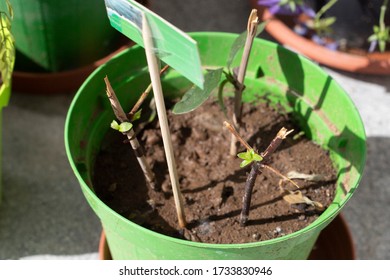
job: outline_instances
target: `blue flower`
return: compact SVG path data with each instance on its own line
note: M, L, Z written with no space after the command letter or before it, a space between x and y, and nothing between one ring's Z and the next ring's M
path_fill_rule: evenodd
M339 45L338 42L334 41L329 42L323 38L317 35L313 35L311 38L313 42L317 43L317 44L325 47L329 49L334 51L337 50Z
M372 40L370 44L368 52L370 53L374 52L378 44L378 40Z
M314 18L316 14L314 10L307 5L303 3L299 4L295 2L297 1L291 0L259 0L258 3L259 5L267 7L270 13L274 15L276 14L285 15L298 15L304 13L309 16L309 17ZM294 8L291 7L293 6Z
M306 24L301 23L297 23L294 27L293 29L295 33L296 33L301 36L305 36L309 33L309 29Z

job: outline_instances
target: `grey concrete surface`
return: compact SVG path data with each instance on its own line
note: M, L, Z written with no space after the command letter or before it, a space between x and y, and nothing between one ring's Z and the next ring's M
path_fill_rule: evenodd
M96 258L101 230L100 222L85 201L77 181L69 165L64 148L64 125L66 114L75 92L51 95L35 95L13 91L9 106L3 109L3 183L3 200L0 206L0 259L46 259L55 258L92 259ZM390 201L390 176L389 172L390 152L390 77L371 76L352 74L323 68L333 76L350 95L359 110L366 127L368 151L367 163L362 182L343 212L352 233L359 259L390 259L390 221L388 211L388 205ZM245 28L248 15L250 11L249 1L241 0L169 0L159 1L151 1L152 9L184 31L217 31L240 32Z

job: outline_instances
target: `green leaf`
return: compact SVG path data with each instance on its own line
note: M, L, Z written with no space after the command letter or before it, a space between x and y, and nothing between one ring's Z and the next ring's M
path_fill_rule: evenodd
M321 19L320 21L320 25L323 27L328 27L332 25L336 20L336 17L328 17L330 18Z
M137 111L133 116L131 120L131 121L135 121L141 118L142 109L141 109Z
M370 42L377 40L378 40L378 36L376 34L372 34L368 39L369 43Z
M127 132L128 131L133 127L132 123L128 122L124 122L120 124L119 127L119 131L123 133Z
M237 154L237 158L238 157L244 160L241 162L240 166L241 168L246 166L254 161L261 161L264 159L252 149L250 150L246 150L248 151Z
M232 62L239 51L244 47L246 39L247 33L247 31L245 31L239 35L233 43L231 48L229 56L227 62L227 68L230 70Z
M111 123L111 125L110 125L112 129L120 131L119 130L119 125L114 119Z
M296 8L296 6L295 2L291 2L293 1L289 2L290 10L293 12L295 12Z
M242 168L248 165L253 161L251 160L245 160L241 162L240 167Z
M129 131L133 126L132 124L128 122L124 122L119 125L114 119L111 123L111 128L115 130L117 130L123 133Z
M244 152L237 154L237 158L238 157L244 160L251 160L251 156L249 151L245 151L247 152Z
M264 30L266 25L268 22L266 21L262 22L258 25L258 26L256 34L256 37Z
M149 107L151 111L150 115L146 123L150 123L154 121L157 115L157 113L155 101L154 97L152 97L149 104Z
M173 111L174 114L182 114L190 112L194 110L205 102L209 97L211 93L218 85L221 79L223 68L219 68L214 70L210 70L205 76L204 88L203 90L198 87L194 86L188 91L185 93L180 102L179 102L174 106Z
M231 48L229 56L227 62L227 67L230 72L231 66L231 65L238 52L244 47L247 35L247 31L245 31L239 35L233 43ZM258 25L257 30L255 37L257 37L264 29L267 22L262 22L262 23Z
M254 152L253 159L255 161L262 161L263 159L259 154L255 153Z

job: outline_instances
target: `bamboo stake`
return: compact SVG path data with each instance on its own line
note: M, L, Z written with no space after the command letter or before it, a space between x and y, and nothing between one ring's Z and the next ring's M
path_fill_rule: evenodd
M237 76L237 87L235 91L234 104L233 120L233 124L236 130L239 130L241 121L242 103L241 105L242 94L244 87L244 81L248 63L249 57L252 47L254 38L256 37L257 29L259 21L256 9L252 9L251 13L248 20L247 31L247 35L243 53ZM230 155L234 157L237 153L237 138L232 134L231 140L230 151Z
M155 189L155 177L145 157L144 152L135 134L134 130L133 128L125 133L135 154L137 159L144 174L147 182L151 188ZM126 122L130 122L120 103L111 85L107 76L104 79L106 86L106 92L112 108L116 117L121 123Z
M185 228L186 223L183 206L183 200L179 186L177 169L173 151L173 147L171 139L165 106L159 71L159 67L157 59L153 51L154 48L152 35L149 24L145 15L143 13L142 26L142 32L145 50L155 99L157 111L161 129L165 153L171 182L179 225L180 228Z

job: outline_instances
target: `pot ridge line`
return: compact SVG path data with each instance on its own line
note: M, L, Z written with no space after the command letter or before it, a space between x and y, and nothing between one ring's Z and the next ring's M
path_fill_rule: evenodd
M321 109L317 108L316 109L317 105L313 105L311 101L299 94L298 92L283 84L273 78L267 77L264 78L269 82L277 84L280 88L284 91L285 95L290 95L296 98L301 100L307 104L309 108L313 110L313 112L317 112L319 116L324 122L331 131L337 136L341 135L341 131L335 126L323 112Z

